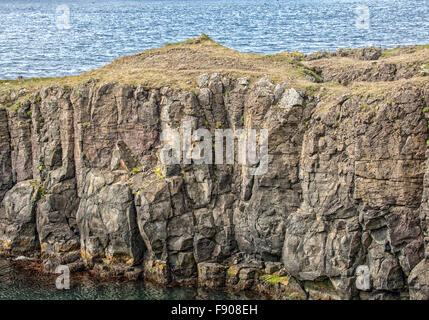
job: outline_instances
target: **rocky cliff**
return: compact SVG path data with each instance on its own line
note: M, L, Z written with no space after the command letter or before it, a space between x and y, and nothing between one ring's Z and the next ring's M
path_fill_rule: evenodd
M429 299L429 155L428 151L429 85L429 46L419 46L382 51L374 48L311 54L285 53L268 56L241 53L225 48L203 36L196 39L120 59L103 68L70 78L5 81L0 82L0 249L3 254L32 254L40 257L45 272L53 272L57 264L66 264L73 270L87 269L101 275L123 275L134 279L143 278L163 284L196 285L213 288L252 289L276 298L293 299ZM209 165L185 164L166 166L160 161L161 133L164 128L179 128L185 120L191 121L193 129L268 129L269 171L263 175L250 175L250 166L217 164ZM369 285L365 288L356 286L358 266L368 266Z

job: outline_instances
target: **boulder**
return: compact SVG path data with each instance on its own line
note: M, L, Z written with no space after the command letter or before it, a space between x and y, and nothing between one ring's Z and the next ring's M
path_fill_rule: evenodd
M200 287L209 289L224 288L225 284L226 273L226 269L223 265L216 263L210 263L204 262L198 264L198 286Z
M31 252L37 249L39 245L36 227L36 209L37 201L40 195L38 183L31 180L17 183L13 188L6 193L0 208L0 243L2 251L23 252Z

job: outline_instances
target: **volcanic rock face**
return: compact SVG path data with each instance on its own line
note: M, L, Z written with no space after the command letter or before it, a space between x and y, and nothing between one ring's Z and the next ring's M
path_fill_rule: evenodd
M195 282L204 287L222 287L230 285L242 289L256 288L263 292L276 291L279 298L398 298L429 299L429 191L429 156L427 152L428 124L429 87L406 82L382 87L379 94L369 95L351 91L346 94L294 90L286 83L274 84L266 78L251 85L246 78L233 79L217 74L199 76L197 91L173 90L167 86L160 88L91 83L74 87L49 87L36 92L14 109L5 105L20 99L4 100L0 113L0 247L3 253L30 252L41 251L46 267L53 262L72 263L81 258L89 269L129 275L141 270L146 279L166 284ZM167 166L160 162L161 132L167 128L180 128L184 121L190 121L193 129L206 128L214 134L214 129L268 129L269 171L262 175L251 175L249 166L237 163L237 149L234 165L183 164ZM369 266L370 287L367 292L356 289L356 268L362 265Z

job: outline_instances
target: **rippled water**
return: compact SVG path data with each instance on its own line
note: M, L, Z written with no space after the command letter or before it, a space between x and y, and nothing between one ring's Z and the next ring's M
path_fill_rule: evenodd
M26 77L71 75L99 67L121 56L179 41L205 33L222 44L240 51L266 53L297 50L305 53L321 50L335 50L340 47L354 48L370 45L393 47L397 45L420 44L429 42L429 0L235 0L150 0L136 1L116 0L104 1L72 0L51 1L0 0L0 79L13 79L20 75ZM369 29L358 28L356 24L357 15L356 9L361 6L369 10ZM67 9L71 12L67 20Z
M71 285L69 290L57 290L55 284L56 277L37 274L16 267L7 261L0 259L0 300L22 300L26 299L37 300L79 300L83 299L88 300L166 300L174 300L178 299L183 300L207 299L229 300L255 298L244 293L238 294L229 294L219 291L195 289L191 288L165 288L146 285L142 282L128 282L111 280L107 281L96 280L88 275L75 276L71 275Z

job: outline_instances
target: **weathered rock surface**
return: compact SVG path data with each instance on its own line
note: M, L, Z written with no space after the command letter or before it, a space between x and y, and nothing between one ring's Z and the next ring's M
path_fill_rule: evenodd
M0 217L0 239L2 250L18 252L27 252L37 249L39 243L37 238L36 223L36 207L38 196L38 191L37 186L34 181L23 181L18 183L10 190L6 194L2 203L2 209Z
M131 265L141 262L144 247L143 242L137 228L136 213L133 196L129 184L120 180L121 176L115 176L114 174L102 175L97 174L91 171L87 175L83 190L85 197L81 199L78 210L76 214L81 237L81 250L83 258L89 262L96 262L104 259L108 262L124 262Z
M377 63L377 76L373 71L355 76L346 70L340 75L346 84L355 81L390 80L370 92L349 88L337 91L320 87L303 90L264 78L252 84L245 78L228 77L218 73L199 76L197 90L175 90L167 86L159 88L92 82L74 87L51 87L37 90L21 102L19 94L1 101L0 120L0 248L3 253L40 250L45 261L44 270L51 273L57 264L68 264L75 270L90 268L95 272L125 275L133 279L144 278L164 285L194 283L206 288L228 288L236 290L257 290L278 299L363 299L396 298L429 299L429 193L428 126L429 82L413 80L416 75L412 68L398 75L405 66L387 66ZM162 129L179 127L188 120L193 129L206 128L213 134L215 129L268 129L268 171L261 175L252 175L253 166L239 164L236 149L234 164L180 164L165 166L160 160ZM356 289L356 269L363 264L369 267L370 288L365 291ZM350 54L366 63L379 58L379 51L375 49ZM330 81L339 79L321 62L324 77ZM19 103L19 108L7 107Z

